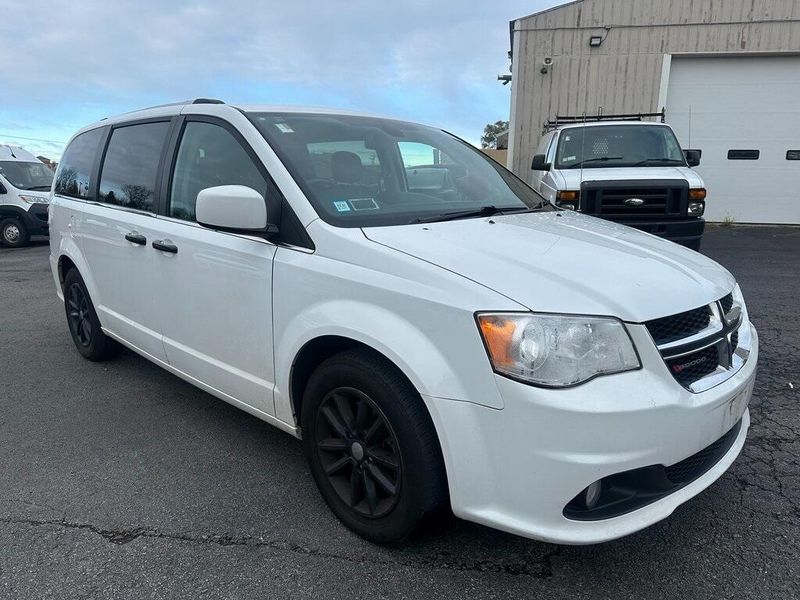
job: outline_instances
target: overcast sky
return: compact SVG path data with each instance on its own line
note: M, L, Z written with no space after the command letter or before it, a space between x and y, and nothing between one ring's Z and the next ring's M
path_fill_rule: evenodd
M358 109L442 126L477 144L485 123L508 118L509 92L495 78L508 70L509 20L558 4L558 0L454 0L336 1L240 0L192 1L102 0L42 1L0 0L0 142L18 143L38 154L57 157L75 129L103 117L156 104L202 96L219 98L229 102L297 104Z

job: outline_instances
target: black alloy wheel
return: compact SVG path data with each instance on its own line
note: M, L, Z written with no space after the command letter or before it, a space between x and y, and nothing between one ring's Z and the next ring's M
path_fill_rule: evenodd
M341 500L359 515L368 518L381 518L390 513L397 504L402 483L402 463L397 437L384 414L371 398L361 391L350 387L339 387L327 394L320 404L317 412L315 436L319 461L332 487Z
M64 297L64 306L70 333L78 352L85 358L92 361L101 361L112 357L118 353L121 348L119 344L104 333L85 284L77 270L73 268L68 270L64 277L63 293Z
M368 348L356 347L331 356L320 364L309 377L304 391L300 418L304 451L314 480L324 500L342 523L361 536L376 544L402 544L429 523L449 513L448 485L439 439L425 403L407 377L390 361Z
M89 302L80 284L76 282L70 285L66 295L67 310L70 328L76 343L82 347L87 348L91 345L93 333L93 326L90 316Z

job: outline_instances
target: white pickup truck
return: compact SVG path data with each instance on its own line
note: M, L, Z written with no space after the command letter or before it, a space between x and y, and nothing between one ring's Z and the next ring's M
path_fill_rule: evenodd
M706 190L702 179L692 168L700 163L700 152L696 150L682 150L672 128L665 123L640 120L652 116L663 116L663 112L645 115L630 115L583 117L559 117L546 123L539 148L532 162L532 169L537 172L532 186L554 205L625 224L698 250L705 224L702 216L705 210Z

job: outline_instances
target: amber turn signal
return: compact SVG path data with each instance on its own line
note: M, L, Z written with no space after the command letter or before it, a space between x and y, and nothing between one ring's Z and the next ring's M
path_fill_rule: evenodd
M557 192L557 201L571 201L573 202L578 200L579 192L572 190L563 190Z
M706 189L702 188L695 189L689 189L689 200L704 200L706 197Z

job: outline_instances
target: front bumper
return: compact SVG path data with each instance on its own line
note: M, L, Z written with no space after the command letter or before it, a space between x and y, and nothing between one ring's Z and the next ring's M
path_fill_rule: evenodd
M24 223L30 235L48 235L49 231L48 226L48 204L32 204L23 217Z
M617 222L654 235L664 238L692 249L699 250L705 223L703 218L692 218L679 220L636 220L610 219Z
M537 388L495 376L505 407L499 411L471 403L426 397L439 432L446 463L453 511L460 517L523 536L554 543L583 544L603 542L633 533L669 516L675 508L703 490L724 473L742 450L750 421L747 407L754 382L758 353L757 335L753 327L753 348L747 363L730 379L702 393L692 394L676 382L641 326L629 327L645 367L637 371L598 378L576 388L555 390ZM741 426L724 455L697 479L646 505L617 516L598 520L567 519L563 510L572 499L595 480L652 465L675 465L709 446L730 431L741 419Z

